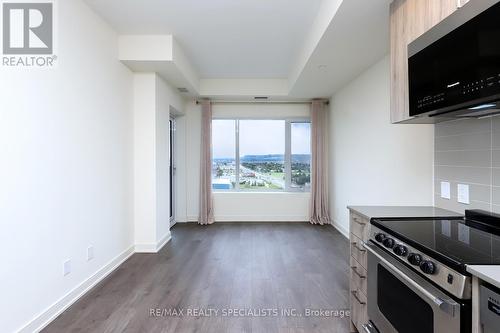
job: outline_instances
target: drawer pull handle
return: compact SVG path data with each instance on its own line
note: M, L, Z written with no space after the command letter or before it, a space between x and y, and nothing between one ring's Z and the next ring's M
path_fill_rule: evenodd
M361 301L358 296L357 293L357 291L351 291L351 293L355 300L361 305L366 305L366 302Z
M362 221L361 222L358 218L354 217L353 220L355 223L365 226L363 225L366 225L366 222Z
M351 269L353 272L354 273L361 279L365 279L367 277L361 274L357 271L357 267L356 266L352 266L354 267L351 267Z
M356 244L358 243L355 242L351 243L354 248L356 249L360 252L366 252L366 249L361 248Z

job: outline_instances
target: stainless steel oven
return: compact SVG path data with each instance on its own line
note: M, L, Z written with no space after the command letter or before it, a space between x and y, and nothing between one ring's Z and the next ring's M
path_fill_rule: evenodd
M368 252L368 270L369 274L368 285L368 316L372 323L365 327L366 332L374 332L373 325L381 333L461 333L470 331L470 327L467 323L467 304L457 301L401 262L396 258L381 248L374 241L369 241L365 246Z

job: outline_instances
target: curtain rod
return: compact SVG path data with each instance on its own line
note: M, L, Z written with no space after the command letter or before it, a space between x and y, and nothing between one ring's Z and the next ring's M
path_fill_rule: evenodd
M311 101L212 101L211 103L212 105L223 104L294 104L301 105L299 104L308 105L312 103L312 101ZM200 104L201 102L202 101L196 100L196 104ZM329 105L329 101L325 101L325 105Z

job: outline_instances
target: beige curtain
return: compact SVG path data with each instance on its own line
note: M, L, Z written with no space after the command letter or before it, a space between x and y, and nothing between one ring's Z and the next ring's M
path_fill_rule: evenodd
M311 191L310 214L310 223L315 224L330 224L329 197L328 162L328 112L325 101L316 100L312 102L311 113L311 146L312 151L311 162Z
M201 140L200 179L200 191L199 214L198 224L205 225L214 223L213 205L212 186L212 126L212 111L211 102L207 100L201 102L202 121L201 132Z

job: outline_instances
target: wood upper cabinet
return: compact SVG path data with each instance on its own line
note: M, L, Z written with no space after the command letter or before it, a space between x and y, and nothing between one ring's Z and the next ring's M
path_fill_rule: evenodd
M391 113L391 122L395 123L409 118L408 103L408 89L407 84L408 80L407 59L407 54L408 34L407 30L409 27L406 18L406 12L407 8L406 4L406 0L394 0L390 7L390 53L391 75L391 99L390 103Z
M409 115L408 74L408 44L413 41L445 18L458 9L460 1L464 3L470 0L395 0L391 3L390 10L390 47L391 69L391 121L395 123L411 119Z

